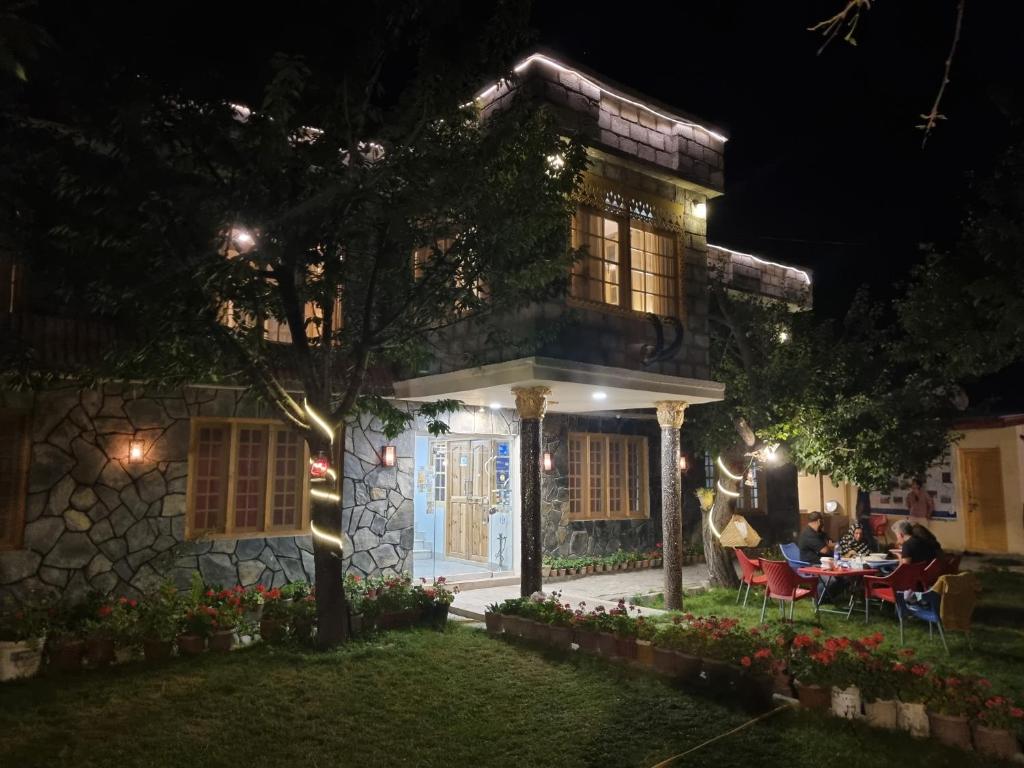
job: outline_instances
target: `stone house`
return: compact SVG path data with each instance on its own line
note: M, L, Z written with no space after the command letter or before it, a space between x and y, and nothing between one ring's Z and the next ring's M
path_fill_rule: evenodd
M397 402L455 398L466 403L443 438L429 437L422 422L390 442L371 418L361 418L347 430L342 502L345 567L362 575L410 571L417 577L509 574L521 570L523 553L604 553L679 541L678 525L663 525L662 505L680 506L679 435L686 408L721 399L724 387L708 378L708 265L738 288L798 300L810 290L789 268L707 245L707 202L724 192L724 135L711 125L545 54L533 54L518 65L515 84L497 83L475 99L484 118L520 88L556 110L566 130L585 140L590 160L572 227L574 245L588 245L590 254L573 268L569 297L518 311L508 324L533 333L532 349L493 347L464 327L429 369L402 373L393 384ZM267 408L243 390L199 384L160 393L125 384L104 384L88 389L68 383L38 392L0 393L0 592L56 591L74 597L92 589L135 596L169 578L183 588L197 569L209 584L276 585L314 578L309 518L308 458L302 441ZM56 368L86 362L102 348L106 330L91 323L46 316L28 300L16 261L0 263L0 288L8 299L0 318L7 337L36 350Z

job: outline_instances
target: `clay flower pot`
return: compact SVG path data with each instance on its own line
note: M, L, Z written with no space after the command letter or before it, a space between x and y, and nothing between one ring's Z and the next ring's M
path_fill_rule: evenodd
M897 702L894 700L876 700L864 702L864 720L871 726L892 730L897 729Z
M678 680L691 683L697 680L701 672L703 659L671 649L654 646L654 667L660 672Z
M897 727L908 732L913 736L924 737L929 736L929 721L927 712L924 704L919 702L909 702L897 701Z
M285 637L287 626L284 620L263 618L260 623L260 635L265 642L272 643L276 643L282 641Z
M628 660L632 660L636 658L637 654L637 641L635 637L629 636L622 636L616 636L616 648L615 652L618 657Z
M234 642L234 630L221 630L213 633L209 639L209 650L217 652L227 652L232 649Z
M500 613L488 612L484 615L486 629L487 633L494 635L501 634L503 630L503 617Z
M650 641L646 640L636 639L636 661L648 667L654 667L655 663L654 658L654 646Z
M85 655L90 665L97 667L107 666L115 661L115 649L113 637L99 635L95 635L87 638L85 649Z
M157 639L143 639L143 653L144 657L147 662L160 662L169 659L171 656L173 644L171 641L165 641Z
M525 620L521 617L513 615L504 615L502 618L502 624L504 629L504 633L508 636L515 637L521 637L523 624Z
M31 677L39 671L42 661L44 638L33 641L0 641L0 681Z
M84 642L80 640L59 640L51 643L49 650L49 656L50 664L62 672L73 672L81 669L85 646Z
M946 745L968 750L972 749L970 721L966 716L950 715L928 711L930 733L936 740Z
M791 675L787 669L778 670L772 677L773 685L773 692L777 694L791 698L796 697L793 688Z
M765 712L773 706L774 681L772 676L763 674L753 674L745 672L739 678L737 687L742 704L747 711L758 712Z
M567 650L573 641L573 630L571 626L548 625L548 642L551 647L562 650Z
M599 634L588 630L583 630L577 629L575 632L575 641L579 646L582 651L593 654L597 654L599 649L598 642Z
M831 709L833 715L847 719L858 719L861 715L861 694L858 686L852 686L841 688L833 686L831 690Z
M705 658L702 665L704 681L715 691L728 691L735 688L742 673L741 669L728 663L712 659Z
M1019 750L1018 740L1015 733L1000 729L995 729L979 724L974 725L974 746L977 751L987 755L1009 759L1015 757Z
M617 636L609 632L597 632L597 645L599 655L609 658L615 657L617 648Z
M818 685L803 685L798 680L796 686L799 701L802 707L809 709L820 710L826 711L830 709L831 703L831 692L830 688Z
M180 654L185 655L200 655L205 649L206 639L198 635L184 634L177 637L177 644Z

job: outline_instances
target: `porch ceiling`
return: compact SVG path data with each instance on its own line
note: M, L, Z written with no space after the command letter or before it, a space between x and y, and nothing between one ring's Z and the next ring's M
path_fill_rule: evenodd
M563 413L580 413L650 408L659 400L683 400L693 405L722 400L724 396L724 385L714 381L676 377L646 372L539 357L529 357L516 360L399 381L393 385L397 399L415 401L430 401L445 398L458 399L471 406L514 408L515 404L511 388L515 386L548 386L551 390L548 411Z

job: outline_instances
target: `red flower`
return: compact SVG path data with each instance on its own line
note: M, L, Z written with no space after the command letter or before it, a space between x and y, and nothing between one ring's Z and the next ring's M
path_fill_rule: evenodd
M138 604L137 600L133 599L132 598L129 602L130 607L135 608L136 608Z
M215 593L213 589L209 589L205 592L206 597L212 597L216 594Z
M916 676L921 677L925 676L928 671L928 667L925 665L918 664L911 667L911 673Z
M1012 707L1010 710L1010 716L1019 719L1024 718L1024 709L1017 707Z
M109 605L101 605L98 610L98 615L101 617L105 617L109 616L112 612L113 608Z
M125 596L121 596L118 601L120 605L124 605L127 604L128 600Z
M771 652L769 648L762 648L755 651L754 657L758 659L765 659L771 657Z
M812 646L814 642L810 636L806 635L797 635L793 640L793 648L800 649Z
M751 657L747 656L743 656L740 660L741 665L744 667L750 667L752 663Z
M812 633L816 638L822 636L822 631L820 628L816 627L812 629Z

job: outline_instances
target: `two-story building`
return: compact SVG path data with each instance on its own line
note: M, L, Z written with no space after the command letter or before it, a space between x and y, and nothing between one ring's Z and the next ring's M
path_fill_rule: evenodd
M390 442L368 416L347 429L342 502L345 567L360 574L411 572L416 576L516 573L534 564L541 552L598 553L680 543L679 435L686 409L723 398L723 386L709 379L708 295L709 259L732 280L769 294L809 288L782 265L753 267L749 256L707 246L707 202L724 192L723 133L714 126L546 55L536 53L519 63L515 82L490 85L475 99L483 120L520 88L557 111L565 130L586 142L590 161L571 226L574 245L587 245L587 256L574 266L568 297L536 304L503 320L529 342L511 347L492 345L467 322L447 342L448 353L424 370L399 372L393 392L399 402L454 398L467 404L444 437L430 437L421 423ZM91 589L137 595L169 578L183 588L197 570L211 584L275 585L313 578L312 542L309 535L308 458L302 439L243 389L200 384L158 393L124 382L87 389L68 381L40 391L0 392L0 591L52 590L75 597ZM14 262L4 264L5 330L27 353L68 371L99 353L109 329L43 315L30 303Z

